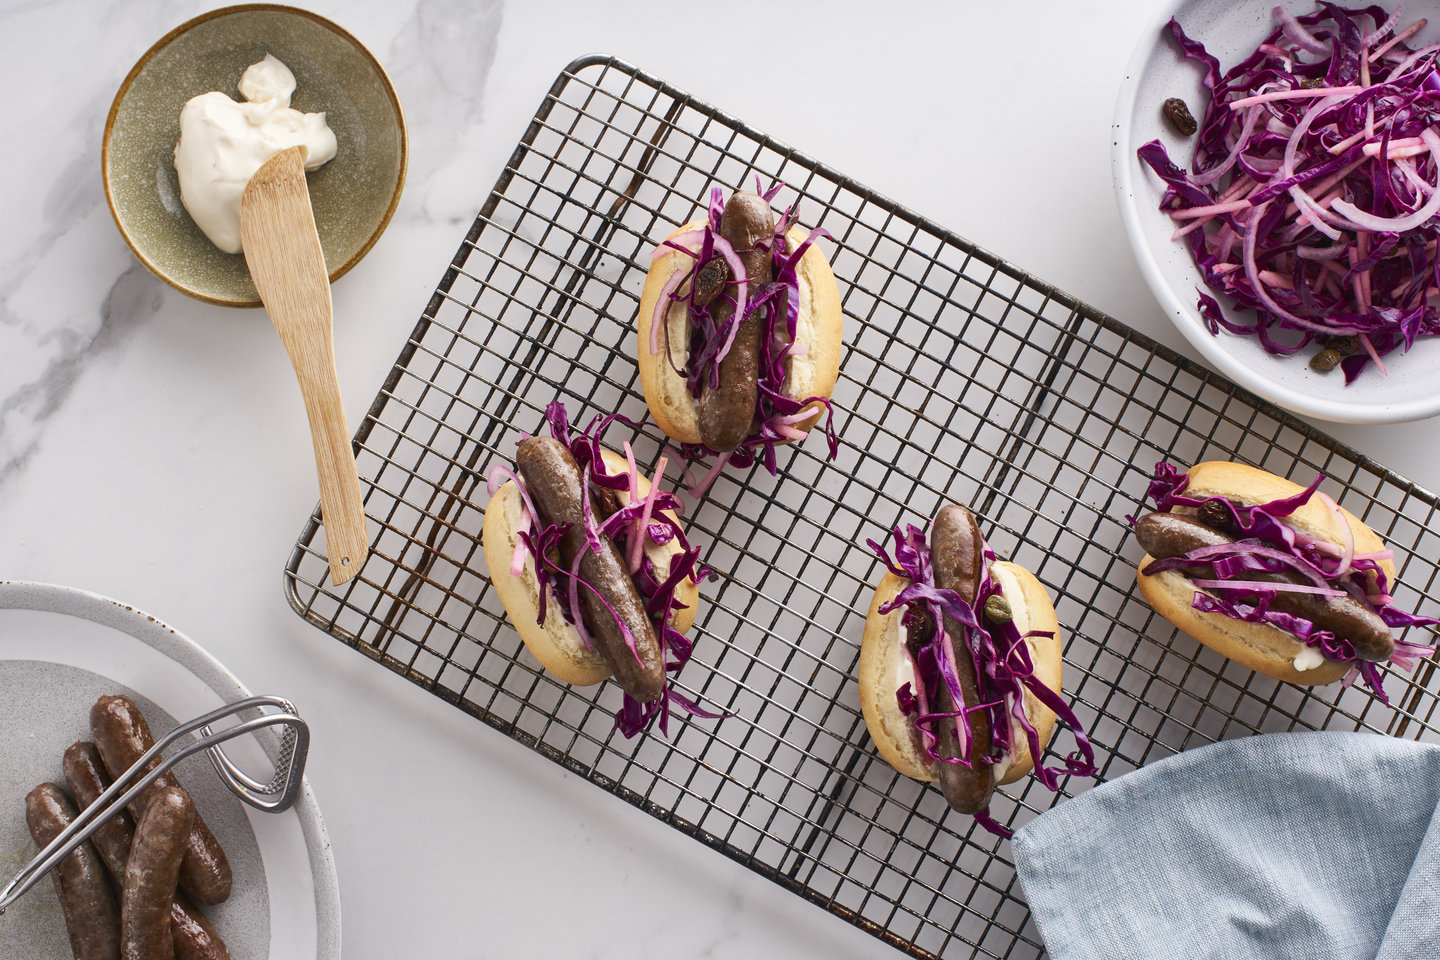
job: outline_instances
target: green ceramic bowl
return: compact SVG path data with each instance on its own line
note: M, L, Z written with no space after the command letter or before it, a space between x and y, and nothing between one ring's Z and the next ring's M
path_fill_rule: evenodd
M407 168L407 137L403 113L391 83L379 63L355 38L328 20L302 9L266 4L227 7L201 15L176 28L144 54L119 89L105 125L102 158L105 192L119 230L138 258L155 274L188 295L216 304L245 307L261 305L242 254L224 254L205 237L182 206L173 157L182 106L192 97L215 89L237 98L236 85L245 68L270 53L285 63L298 80L291 106L306 112L324 111L338 141L337 157L307 176L317 226L332 283L356 264L379 238L398 204Z

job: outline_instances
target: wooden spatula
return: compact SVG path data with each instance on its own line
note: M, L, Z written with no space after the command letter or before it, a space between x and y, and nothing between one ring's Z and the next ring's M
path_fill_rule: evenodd
M260 296L292 362L304 400L313 441L331 578L337 586L358 574L369 550L360 487L336 373L333 348L331 291L306 184L301 150L296 146L277 153L252 176L241 197L241 236L246 262Z

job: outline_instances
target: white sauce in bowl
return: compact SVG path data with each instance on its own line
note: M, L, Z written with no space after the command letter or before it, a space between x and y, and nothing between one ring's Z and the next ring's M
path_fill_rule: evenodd
M237 86L244 100L238 102L220 91L198 95L187 102L180 114L181 135L174 152L182 203L192 218L214 245L226 253L241 253L240 204L244 188L256 171L276 153L293 146L301 147L307 171L316 169L335 156L338 142L323 113L302 113L289 105L297 84L294 75L281 61L267 54L265 59L248 67Z

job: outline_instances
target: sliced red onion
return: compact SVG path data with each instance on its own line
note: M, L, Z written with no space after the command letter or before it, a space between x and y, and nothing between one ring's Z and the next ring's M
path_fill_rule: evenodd
M1296 248L1296 255L1307 260L1319 261L1332 260L1344 256L1347 250L1345 245L1334 245L1327 247L1318 247L1301 245Z
M1226 158L1216 167L1192 177L1192 182L1197 186L1207 186L1217 180L1233 167L1241 151L1249 141L1257 121L1263 111L1253 109L1247 113L1240 133Z
M582 550L577 552L569 571L569 579L568 602L570 614L570 622L577 632L585 649L590 652L595 649L594 640L586 626L579 597L579 586L583 582L579 575L579 566L586 552Z
M725 260L731 271L732 283L737 284L734 294L738 313L738 307L748 302L748 287L749 279L746 275L742 261L732 245L720 234L716 233L713 238L716 253ZM724 352L719 355L723 358Z
M1366 33L1362 39L1362 45L1368 47L1395 27L1403 13L1403 5L1397 4L1394 10L1387 19L1376 27L1373 31Z
M523 572L525 559L529 552L520 534L529 532L532 528L531 516L528 510L522 510L519 526L516 530L516 540L510 567L510 574L515 577L521 576Z
M1290 11L1283 6L1278 5L1273 8L1273 14L1281 23L1283 33L1303 49L1311 53L1323 54L1328 52L1328 48L1311 34L1297 19Z
M667 279L661 290L652 314L649 349L652 356L660 353L660 334L662 327L666 326L666 318L673 294L685 280L689 278L689 272L682 270L676 270Z
M1440 209L1440 190L1435 190L1427 202L1417 210L1405 216L1392 218L1378 217L1361 210L1348 201L1338 199L1330 204L1331 208L1361 227L1376 232L1401 232L1412 229L1430 220ZM1419 134L1429 148L1437 170L1440 171L1440 137L1428 126Z
M1298 184L1290 187L1289 192L1296 204L1308 217L1309 224L1333 241L1339 241L1342 236L1341 231L1327 221L1332 219ZM1337 250L1337 257L1341 251Z
M1259 277L1255 256L1256 244L1259 231L1259 224L1269 206L1269 201L1253 209L1246 227L1242 255L1245 272L1257 297L1276 315L1288 320L1298 326L1306 327L1317 326L1305 321L1279 306L1272 298Z
M647 256L651 260L677 252L685 253L693 257L699 257L699 245L703 240L705 228L696 228L672 236L654 247Z
M788 440L797 441L805 439L809 433L800 430L788 424L781 422L778 419L771 424L775 432L780 436Z
M693 499L700 500L713 483L718 477L733 455L733 451L728 451L718 456L715 462L702 478L689 488L688 492Z

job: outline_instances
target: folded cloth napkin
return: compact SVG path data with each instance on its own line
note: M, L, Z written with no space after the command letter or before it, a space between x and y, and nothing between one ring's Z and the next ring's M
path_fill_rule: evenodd
M1017 871L1038 929L1052 960L1239 958L1246 960L1414 959L1440 956L1440 747L1365 733L1299 732L1254 736L1201 747L1161 760L1060 804L1017 831L1013 843Z

